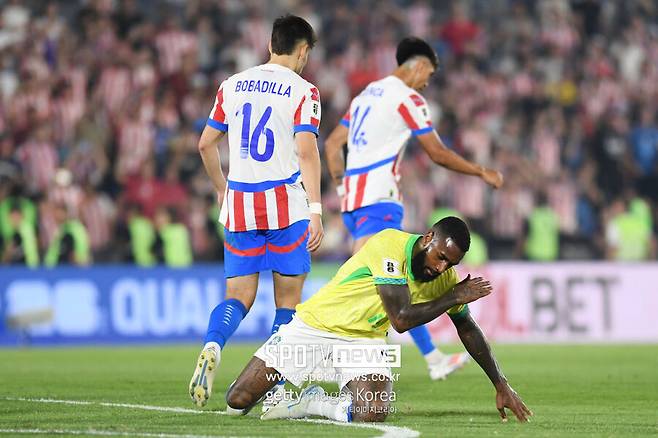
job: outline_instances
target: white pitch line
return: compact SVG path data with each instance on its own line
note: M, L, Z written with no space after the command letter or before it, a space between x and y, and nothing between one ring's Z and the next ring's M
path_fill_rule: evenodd
M160 433L138 432L137 431L125 432L98 430L93 429L85 430L55 429L0 429L0 434L6 433L9 434L37 434L60 435L84 435L107 436L125 436L129 437L136 436L142 437L171 438L224 438L216 435L201 435L179 434Z
M129 408L134 409L167 412L197 414L210 414L225 415L226 411L208 411L186 408L157 406L134 404L121 403L99 402L84 401L43 398L37 398L5 397L4 400L13 401L18 401L44 403L50 403L74 405L97 405L107 407Z
M300 419L299 421L321 424L327 424L346 427L358 427L366 429L375 429L385 433L376 437L378 438L414 438L420 436L419 432L410 428L394 426L390 426L372 423L346 423L323 419Z
M224 415L227 413L224 411L206 411L188 408L155 406L134 404L120 403L99 402L98 405L102 406L111 407L119 407L136 409L157 411L166 412L183 413L202 414L207 413L211 413L219 415Z
M213 411L174 407L170 407L146 405L121 403L101 402L40 398L4 397L3 400L43 403L53 403L75 405L96 405L106 407L128 408L164 412L225 415L226 411ZM377 430L385 434L379 435L373 438L415 438L421 434L417 431L406 427L402 427L371 423L345 423L331 420L315 419L299 419L295 421L298 421L319 424L333 425L337 426ZM152 434L140 436L185 437L193 437L190 435L165 435ZM109 432L108 433L113 434L116 432ZM96 431L101 432L106 433L103 431Z

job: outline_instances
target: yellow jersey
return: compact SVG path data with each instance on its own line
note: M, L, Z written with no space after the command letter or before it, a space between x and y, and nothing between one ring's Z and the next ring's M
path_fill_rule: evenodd
M352 337L380 338L386 336L390 323L377 289L377 285L384 284L408 285L412 304L425 302L436 299L450 290L460 281L458 275L453 266L432 281L422 282L415 280L411 268L413 246L421 236L392 229L387 229L372 236L362 248L342 265L331 280L309 299L296 307L296 316L305 323L318 329L345 336ZM448 313L454 316L467 311L467 305L458 305L449 309Z

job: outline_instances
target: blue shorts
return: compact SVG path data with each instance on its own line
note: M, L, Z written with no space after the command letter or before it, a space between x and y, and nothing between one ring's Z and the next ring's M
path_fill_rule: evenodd
M343 222L354 240L369 235L375 234L383 230L392 228L402 230L403 207L398 204L388 202L386 203L377 203L349 212L342 213Z
M311 263L310 254L306 247L309 235L309 220L301 220L283 229L271 230L255 230L240 232L232 232L225 229L224 260L225 278L248 275L269 270L285 275L301 275L309 272Z

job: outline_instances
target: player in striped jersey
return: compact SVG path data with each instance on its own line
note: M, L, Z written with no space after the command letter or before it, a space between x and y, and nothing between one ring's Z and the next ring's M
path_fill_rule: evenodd
M276 315L272 331L291 320L296 305L300 302L303 282L310 269L310 252L318 248L323 237L321 218L320 179L321 170L317 142L321 111L318 88L300 77L316 38L313 28L300 17L288 15L274 21L270 45L271 58L268 63L251 68L230 77L220 85L211 114L199 142L199 148L205 168L223 202L219 219L225 228L225 273L227 280L225 300L216 307L211 314L204 347L199 357L189 388L192 399L199 406L205 405L211 394L214 375L220 360L220 353L228 339L235 331L253 303L256 295L259 273L266 270L273 270ZM227 178L223 176L217 144L227 132L229 147L229 170Z
M398 185L399 177L399 165L406 143L411 136L416 137L430 158L437 164L461 173L480 177L487 183L496 188L502 186L503 178L499 172L470 162L448 149L443 143L432 125L427 102L419 93L427 84L438 65L438 57L432 48L423 40L413 37L402 39L397 48L396 55L398 66L389 76L369 84L351 103L350 108L325 142L325 153L330 172L342 201L343 221L354 239L353 254L357 252L373 234L388 228L401 230L403 214L402 197ZM410 330L410 334L427 362L431 379L442 379L468 362L468 354L443 355L433 344L427 328L422 325ZM347 143L348 147L346 163L343 155L342 146Z

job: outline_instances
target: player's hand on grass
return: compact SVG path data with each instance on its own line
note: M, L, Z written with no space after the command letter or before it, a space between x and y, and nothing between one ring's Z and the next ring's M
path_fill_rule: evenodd
M502 173L498 171L488 168L483 171L481 178L488 184L497 189L501 187L504 179Z
M481 277L473 278L469 274L466 278L453 287L453 293L457 300L457 304L466 304L488 295L492 292L492 288L489 282Z
M319 247L322 241L324 235L322 223L321 219L321 215L317 214L311 214L310 217L309 233L309 237L307 245L307 249L311 252L316 251Z
M512 411L519 421L524 422L530 421L528 417L534 415L527 406L526 406L518 394L506 382L496 387L497 394L496 395L496 405L503 422L507 422L507 416L504 408L510 409Z

